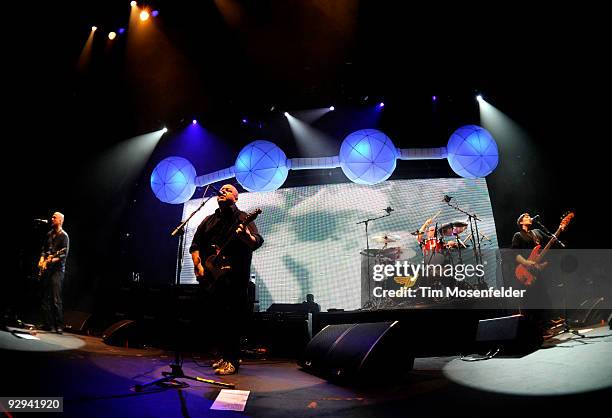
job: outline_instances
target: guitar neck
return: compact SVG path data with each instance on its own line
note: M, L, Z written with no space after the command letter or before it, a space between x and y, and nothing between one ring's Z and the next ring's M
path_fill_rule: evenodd
M550 238L548 242L544 248L540 253L538 257L538 260L543 258L552 245L556 240L556 238L555 237L559 235L562 230L560 226L556 231L553 237Z

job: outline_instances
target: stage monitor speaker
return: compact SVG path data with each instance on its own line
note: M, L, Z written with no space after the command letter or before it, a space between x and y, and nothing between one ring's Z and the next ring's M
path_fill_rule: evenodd
M92 314L85 312L68 310L64 312L64 329L71 332L83 334L87 332L87 328L88 322Z
M394 377L400 377L406 371L413 370L414 356L401 345L399 321L370 323L327 325L307 345L303 358L299 362L300 366L305 370L330 379L345 382L359 382L366 378L384 377L389 380Z
M535 351L542 345L543 339L541 331L534 322L522 315L518 314L516 315L480 320L477 327L476 341L479 347L487 347L491 349L499 348L505 354L526 354Z
M126 319L114 323L103 332L102 338L103 342L109 345L118 346L138 347L142 345L142 339L136 322L132 320Z

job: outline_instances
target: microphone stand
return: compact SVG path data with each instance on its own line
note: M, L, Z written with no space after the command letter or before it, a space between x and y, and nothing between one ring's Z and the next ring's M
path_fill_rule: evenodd
M203 194L203 199L201 203L185 220L180 222L178 226L171 232L171 236L179 235L179 244L177 264L177 271L175 279L175 285L180 285L180 276L182 271L183 259L184 236L185 228L190 219L214 196L205 197L208 190L211 185L207 185L207 186Z
M150 386L163 384L170 381L174 381L179 378L192 380L231 389L235 388L235 384L217 381L196 376L186 375L182 368L182 358L179 345L179 339L176 337L175 342L176 345L174 363L169 365L171 370L162 372L163 377L146 383L138 384L134 386L135 391L140 392ZM205 197L199 206L183 221L172 231L171 236L179 235L179 250L177 272L176 281L176 285L180 285L180 275L182 268L184 233L185 226L188 222L213 196ZM210 186L209 184L205 190L203 196L204 198Z
M545 225L544 225L536 219L535 220L535 221L545 234L552 238L557 242L564 248L566 247L564 243L558 239L558 238L555 234L550 232L546 227Z
M585 338L586 336L577 330L573 329L570 325L568 320L567 299L567 277L565 277L562 284L564 289L564 315L563 322L550 328L552 330L562 327L562 331L554 335L557 336L564 333L570 333L577 336L581 338ZM536 219L534 220L544 233L553 239L557 242L564 248L566 247L564 243L559 240L555 234L550 232L539 220Z
M372 297L371 289L370 266L369 238L368 233L368 228L369 222L377 220L386 217L390 216L391 212L389 210L386 215L381 216L374 218L370 218L356 223L357 225L361 224L365 224L366 244L367 270L368 280L368 298ZM370 298L369 302L364 305L364 309L367 305L368 309L373 304Z
M474 251L475 260L477 264L483 264L481 250L481 243L480 234L478 230L478 221L483 221L474 213L470 213L460 208L456 202L454 206L450 202L450 198L447 202L446 198L444 201L451 207L456 210L468 216L469 223L473 241L474 247L473 251ZM482 285L481 280L480 276L478 279L479 285Z

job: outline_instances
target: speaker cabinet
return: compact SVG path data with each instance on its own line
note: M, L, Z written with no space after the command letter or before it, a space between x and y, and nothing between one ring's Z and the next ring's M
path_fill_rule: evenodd
M521 314L482 320L479 320L476 337L476 341L479 348L499 349L505 354L527 354L536 350L542 345L543 339L541 331L535 323Z
M74 311L68 310L64 312L64 330L68 331L81 334L86 334L88 327L88 321L92 315L89 313L78 311Z
M399 321L387 322L328 325L316 335L307 346L303 357L299 362L300 366L305 370L330 379L346 382L356 382L361 381L365 378L380 377L387 379L401 376L406 371L413 370L414 356L410 354L410 350L402 346Z
M115 346L132 347L139 347L143 345L141 330L137 327L137 323L133 320L125 319L114 323L103 332L102 339L104 343Z

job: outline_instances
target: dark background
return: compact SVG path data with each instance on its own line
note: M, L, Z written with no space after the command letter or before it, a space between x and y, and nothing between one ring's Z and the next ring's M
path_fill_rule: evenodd
M224 144L215 150L203 150L191 160L200 174L231 166L240 148L257 138L272 138L290 158L300 156L281 112L334 105L339 109L316 126L339 141L359 126L359 113L383 100L386 105L378 125L400 147L444 146L456 127L480 121L475 95L479 93L519 125L530 137L500 143L500 166L487 178L501 246L509 246L520 212L540 213L551 230L569 208L577 215L564 237L571 248L607 248L608 139L609 95L608 35L601 10L558 7L554 10L516 5L473 9L419 8L394 2L370 1L217 1L148 3L161 11L155 22L163 43L151 42L137 60L128 57L124 39L108 50L102 35L94 42L90 66L79 72L76 65L92 24L107 32L127 24L129 2L93 2L72 5L54 4L6 13L5 89L4 178L9 187L3 202L10 207L4 218L10 250L4 255L10 269L4 283L20 285L31 272L46 227L31 222L35 218L48 218L55 209L65 213L71 248L67 277L69 309L93 310L112 297L113 289L133 271L140 271L149 283L173 282L177 241L168 235L181 215L181 206L162 203L153 196L148 183L150 172L161 159L177 152L171 136L196 117ZM128 138L164 127L172 130L162 140L142 171L123 177L119 166L99 169L99 156ZM400 162L392 178L455 176L444 159L440 161ZM332 172L291 172L285 187L345 180L339 169ZM239 124L247 116L249 125Z

